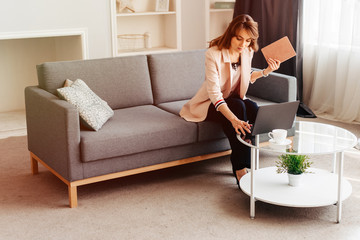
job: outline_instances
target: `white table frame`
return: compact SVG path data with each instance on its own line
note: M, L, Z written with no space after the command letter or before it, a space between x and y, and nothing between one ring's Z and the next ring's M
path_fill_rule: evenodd
M251 148L251 168L250 173L251 173L250 196L250 218L253 219L255 218L255 203L257 200L255 196L256 187L255 182L255 171L259 169L259 135L255 135L255 144L253 145L249 144L244 141L238 135L238 139L243 143ZM336 223L340 223L342 215L342 190L343 176L344 154L344 150L340 150L342 151L337 151L333 153L332 169L332 173L336 173L338 170L338 181L337 202L334 204L337 206L337 210Z

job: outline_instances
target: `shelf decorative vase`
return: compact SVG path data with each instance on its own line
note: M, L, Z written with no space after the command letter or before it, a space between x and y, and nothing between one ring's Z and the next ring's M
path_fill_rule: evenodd
M301 181L303 176L303 174L292 174L288 173L288 175L289 185L293 187L297 187L301 185Z

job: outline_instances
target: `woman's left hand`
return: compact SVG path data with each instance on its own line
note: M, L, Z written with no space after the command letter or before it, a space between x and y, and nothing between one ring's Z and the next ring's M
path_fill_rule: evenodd
M281 63L280 61L276 59L268 58L267 61L268 65L267 70L267 74L274 71L279 69Z

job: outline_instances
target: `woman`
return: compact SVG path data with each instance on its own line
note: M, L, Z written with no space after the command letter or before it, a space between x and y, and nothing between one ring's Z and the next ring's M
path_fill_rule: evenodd
M258 40L258 24L248 15L240 15L233 19L224 34L210 42L209 48L206 52L205 65L205 81L194 97L184 105L180 112L181 117L188 121L199 122L206 120L216 121L222 124L224 132L229 140L232 151L230 158L232 165L233 172L238 184L241 177L247 173L246 168L250 168L250 148L241 143L235 135L241 134L242 138L249 142L251 140L246 136L250 131L251 125L255 120L258 107L256 103L246 98L246 93L248 89L249 83L254 83L259 77L267 77L270 72L278 69L280 65L280 61L272 59L267 59L268 67L260 71L251 71L251 62L253 55L258 49L257 38Z

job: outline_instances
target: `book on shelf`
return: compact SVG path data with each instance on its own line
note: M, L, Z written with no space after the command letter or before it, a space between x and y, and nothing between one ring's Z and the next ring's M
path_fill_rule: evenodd
M235 3L236 2L228 1L226 2L215 2L214 4L214 8L217 9L234 9Z

